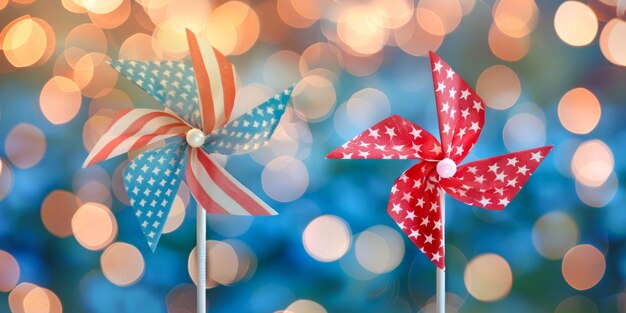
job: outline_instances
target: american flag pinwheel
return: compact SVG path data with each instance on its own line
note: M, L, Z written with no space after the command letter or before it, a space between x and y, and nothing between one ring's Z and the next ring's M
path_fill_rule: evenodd
M463 203L491 210L502 210L509 204L552 148L548 146L502 155L457 166L469 153L478 139L484 123L485 105L475 91L438 56L431 52L430 56L438 117L441 142L436 141L435 137L417 125L397 115L385 119L330 153L327 158L346 159L417 159L421 161L404 172L393 184L388 205L388 213L401 229L440 270L445 269L444 242L444 214L440 197L444 191Z
M222 54L188 30L187 35L191 60L175 61L155 61L119 60L111 61L111 66L161 103L166 110L132 109L119 112L108 129L95 145L84 163L85 167L140 148L149 148L131 161L123 174L124 183L135 215L151 250L155 250L181 181L185 179L190 191L198 203L209 213L241 215L277 215L275 211L240 183L210 157L211 153L230 155L246 153L258 149L269 141L289 102L293 86L278 94L239 117L231 120L236 91L233 66ZM152 149L148 149L156 143L163 143Z

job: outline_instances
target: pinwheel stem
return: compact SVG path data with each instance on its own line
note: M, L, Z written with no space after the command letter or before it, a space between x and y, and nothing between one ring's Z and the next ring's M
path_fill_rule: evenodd
M436 275L437 283L436 299L437 305L437 313L445 313L446 301L445 273L445 270L437 268L437 277ZM441 214L441 218L442 228L441 227L442 235L442 241L444 253L445 256L445 192L442 188L439 191L439 198Z
M206 270L207 266L206 257L206 212L199 204L197 207L197 232L196 236L197 244L197 271L198 275L197 284L197 312L206 313Z

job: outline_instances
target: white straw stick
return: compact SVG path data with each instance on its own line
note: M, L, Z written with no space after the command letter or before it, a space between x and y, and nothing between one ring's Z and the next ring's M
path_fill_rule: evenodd
M197 290L197 313L206 313L206 270L207 266L206 257L206 212L199 204L197 207L197 234L196 238L197 242L197 271L198 275Z
M446 303L445 271L437 268L437 290L436 292L437 310L438 313L445 313L445 309ZM443 189L439 189L439 198L440 205L442 229L441 227L442 235L442 239L444 254L445 256L445 192Z

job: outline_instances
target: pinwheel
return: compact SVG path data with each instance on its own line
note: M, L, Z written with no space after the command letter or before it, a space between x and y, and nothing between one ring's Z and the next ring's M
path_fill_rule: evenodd
M112 61L111 66L161 103L167 110L133 109L120 112L94 147L83 165L88 166L140 148L148 149L132 160L122 175L132 208L150 248L154 251L160 239L165 223L182 180L186 179L190 191L198 203L198 286L199 312L204 312L205 268L206 213L242 215L276 215L275 211L240 183L210 157L211 152L229 155L246 153L257 149L267 143L286 109L293 87L289 88L237 118L231 121L236 92L233 66L224 56L205 42L198 39L190 30L187 34L191 61L154 61L120 60Z
M474 147L484 125L485 105L475 91L438 56L431 52L430 57L439 125L441 143L421 127L399 116L394 115L380 122L330 153L327 158L358 159L415 159L421 161L404 172L393 184L388 205L388 213L406 235L437 267L437 294L439 311L444 312L445 274L445 216L444 201L445 193L466 204L490 210L502 210L510 203L553 147L549 146L498 156L457 166Z

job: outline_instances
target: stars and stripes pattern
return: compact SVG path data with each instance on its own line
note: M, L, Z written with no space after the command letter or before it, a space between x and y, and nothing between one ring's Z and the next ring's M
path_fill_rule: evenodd
M169 144L164 147L147 151L139 155L130 162L128 167L124 170L123 177L124 184L136 217L150 248L154 251L160 238L172 204L184 175L187 162L186 146L179 144Z
M209 135L206 139L205 151L229 155L246 153L256 150L265 144L276 128L281 117L284 113L291 94L294 87L292 86L271 98L245 114L230 122L229 124Z
M474 147L484 124L485 105L475 91L439 57L431 52L431 64L440 131L441 143L420 127L395 115L380 122L330 153L327 158L358 159L418 159L423 161L406 170L392 186L388 207L388 213L410 240L439 268L445 269L445 257L442 212L440 197L445 191L456 199L470 205L493 210L502 210L511 202L553 147L549 146L493 157L459 166L455 174L449 178L441 178L435 169L439 161L448 158L458 165Z
M293 86L278 94L234 120L230 121L235 95L234 72L233 67L227 59L205 42L198 40L194 33L188 32L191 61L172 61L152 62L128 60L110 62L113 67L159 101L167 110L135 109L122 111L114 119L111 125L92 150L83 165L88 166L139 148L148 149L132 160L124 173L124 182L134 213L138 220L150 248L155 251L181 181L185 179L194 198L209 213L243 215L277 215L275 211L233 177L210 157L209 153L239 154L253 151L265 145L270 139L282 116L290 99ZM192 147L184 140L187 132L195 128L205 133L205 144L199 148ZM151 145L160 143L160 148L150 149Z

